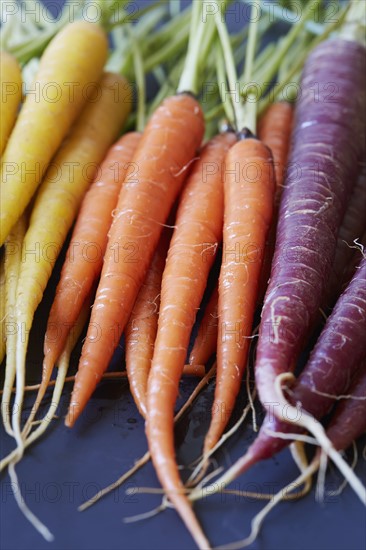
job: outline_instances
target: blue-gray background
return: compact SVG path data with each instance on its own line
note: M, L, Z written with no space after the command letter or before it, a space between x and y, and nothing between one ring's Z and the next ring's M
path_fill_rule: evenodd
M150 510L159 504L161 497L136 493L138 486L159 486L151 464L144 467L125 485L82 514L77 511L77 505L117 478L133 464L146 450L144 427L129 392L127 382L102 382L90 403L82 419L72 431L63 426L62 417L66 411L69 389L65 393L59 413L61 419L54 421L46 437L28 450L26 456L17 469L23 495L32 511L48 526L55 536L54 543L46 543L20 513L13 497L8 474L2 474L1 485L0 545L3 550L51 550L178 549L182 550L194 548L194 543L174 511L169 510L153 518L130 524L123 523L123 518ZM257 540L250 548L268 550L360 550L366 548L366 520L364 510L350 489L346 487L341 496L333 497L326 496L323 504L316 503L314 490L305 498L297 502L281 503L267 519ZM251 518L264 506L261 502L235 497L217 496L195 505L197 514L212 544L217 545L235 541L249 535ZM192 410L177 426L176 435L179 463L188 464L198 456L203 436L208 425L213 389L212 384L197 400ZM274 492L296 477L298 472L287 450L275 458L259 464L234 484L236 488L249 491ZM48 305L56 282L54 277L50 283L45 300L37 315L29 359L29 367L36 370L41 363L41 348ZM253 438L252 428L249 422L231 439L217 457L220 464L227 466L243 453ZM327 479L327 489L334 489L343 481L337 471L331 467ZM13 448L13 441L1 431L1 456ZM187 379L181 385L181 399L186 398L194 386L194 381ZM227 19L231 28L246 24L234 14ZM360 457L356 471L365 479L365 461ZM53 13L64 0L45 0ZM133 488L133 494L125 495L125 488ZM120 367L118 357L114 361L115 369ZM244 391L240 404L245 402ZM144 3L135 1L138 7Z

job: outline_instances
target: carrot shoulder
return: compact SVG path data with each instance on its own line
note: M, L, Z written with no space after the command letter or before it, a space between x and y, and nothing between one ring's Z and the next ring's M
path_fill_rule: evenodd
M4 242L12 227L27 206L40 182L47 167L73 122L88 98L94 92L96 81L100 78L107 55L108 46L105 34L100 27L91 23L77 21L68 25L58 33L44 52L34 85L34 90L26 98L9 140L2 160L0 181L1 185L2 204L0 222L0 246Z
M166 99L153 115L146 128L133 160L136 171L128 175L123 185L110 233L101 277L92 311L91 320L84 344L66 421L66 425L71 427L87 403L103 373L107 368L131 313L136 297L145 277L164 224L174 201L184 181L186 170L201 142L204 130L202 111L197 101L190 94L179 94Z

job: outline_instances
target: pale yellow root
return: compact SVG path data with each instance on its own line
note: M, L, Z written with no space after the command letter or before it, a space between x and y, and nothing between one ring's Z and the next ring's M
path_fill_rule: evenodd
M33 526L47 541L51 542L54 538L52 534L48 529L31 511L26 504L21 494L20 487L15 469L15 466L18 461L18 449L16 449L0 462L0 472L4 467L8 466L9 475L12 482L11 485L17 503L21 511L28 520ZM69 356L61 357L55 386L52 401L48 411L37 428L24 442L24 449L38 439L45 432L53 417L54 410L56 410L60 400L69 363Z
M15 312L17 285L22 259L22 245L28 224L28 216L26 212L20 218L13 227L5 243L5 301L6 319L5 323L6 341L6 353L5 376L1 406L1 413L4 427L6 432L13 437L13 430L11 424L10 404L11 400L11 390L15 380L16 374L16 364L15 359L17 335L17 331L22 329L16 322Z
M148 450L135 464L132 468L125 473L117 480L100 491L90 499L82 504L78 508L79 511L84 511L105 496L120 486L126 481L150 460L150 453ZM216 369L216 364L214 364L208 372L199 382L187 401L182 407L176 415L174 421L177 422L191 405L193 401L206 385L212 376L214 376Z
M330 496L337 496L341 494L347 485L347 479L344 479L340 485L337 489L333 491L329 491L328 494ZM351 464L351 468L354 470L357 464L358 460L358 451L357 446L355 441L354 440L352 444L353 452L353 459Z
M5 296L5 264L4 257L1 257L0 260L0 365L5 357L6 347L6 327L5 323L6 319Z

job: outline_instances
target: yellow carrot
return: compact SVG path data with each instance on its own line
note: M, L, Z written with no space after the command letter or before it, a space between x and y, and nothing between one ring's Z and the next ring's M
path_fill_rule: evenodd
M21 270L19 274L16 301L17 345L15 357L11 359L16 365L16 394L12 421L14 434L17 438L17 442L21 447L20 428L20 415L24 389L25 363L28 339L35 311L42 297L57 257L75 217L83 197L96 172L107 150L116 138L132 106L128 100L130 89L125 79L113 73L105 73L100 82L100 91L99 98L91 98L82 112L64 143L50 165L37 194L31 215L29 227L23 242Z
M21 101L22 91L22 81L20 68L15 58L5 51L0 51L0 58L1 73L0 78L0 155L2 155L15 122L19 105Z
M88 98L95 90L107 56L107 40L103 30L94 24L81 21L77 21L68 25L58 33L44 52L34 84L27 96L7 145L2 161L0 180L2 201L0 224L0 245L3 244L12 227L20 216L31 199L50 161Z
M6 344L5 335L5 264L4 257L1 257L0 262L0 364L3 360L5 355Z
M16 347L17 329L15 314L15 309L17 286L22 258L22 247L23 241L28 225L28 211L26 211L15 224L7 238L5 244L5 252L4 256L5 264L5 321L4 326L6 342L6 353L5 376L1 406L1 412L5 429L9 435L13 435L10 419L10 409L11 393L15 378L16 371L16 367L13 359Z

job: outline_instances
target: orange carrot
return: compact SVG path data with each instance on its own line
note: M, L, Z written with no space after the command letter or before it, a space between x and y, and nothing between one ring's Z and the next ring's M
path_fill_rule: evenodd
M161 484L182 518L187 523L186 513L190 506L183 492L183 487L175 458L173 424L174 426L174 407L178 392L178 387L184 366L190 335L207 282L208 275L222 234L223 214L222 168L226 153L235 141L235 134L227 133L215 137L204 147L199 158L194 165L181 197L162 282L158 329L153 358L148 382L146 430L151 456Z
M261 141L271 149L273 157L276 182L276 200L278 200L282 190L290 144L290 140L292 128L293 116L293 108L291 104L285 101L279 101L271 104L265 112L259 121L258 128L258 136Z
M44 343L44 357L43 370L48 372L54 365L63 349L68 333L75 324L85 299L94 283L100 274L107 242L107 236L112 220L112 213L116 206L122 183L127 173L135 169L130 162L141 138L140 134L136 132L131 132L124 135L112 146L102 164L98 175L90 187L83 200L73 232L57 288L55 297L50 311Z
M268 148L257 139L244 138L231 148L226 157L226 169L224 186L225 204L223 243L223 257L219 280L219 333L217 349L217 378L211 424L204 443L204 456L212 449L219 439L231 414L239 388L248 353L254 313L257 299L259 278L266 239L272 216L275 183L272 156Z
M119 342L120 337L129 319L137 295L145 277L160 236L164 223L184 181L186 170L201 142L204 130L203 115L198 102L191 94L181 93L166 99L152 116L145 130L133 160L136 171L126 177L118 202L116 213L111 228L100 281L97 291L87 335L84 344L65 425L71 427L85 406L107 367Z
M283 101L271 104L259 121L258 134L259 139L272 150L276 180L276 188L275 203L279 203L289 150L293 116L293 108L290 103ZM204 365L216 351L218 330L218 315L217 311L218 301L218 289L215 287L205 311L189 360L190 364ZM263 262L259 296L263 297L270 273L271 261L274 249L276 224L272 223L268 237L267 248Z
M126 367L132 395L142 416L146 418L146 398L148 377L154 348L154 344L157 332L161 285L163 273L172 231L166 227L162 233L160 240L145 280L139 292L130 318L125 331L125 355Z
M218 288L216 284L207 305L193 346L190 354L189 361L189 365L206 365L211 356L216 352L218 329Z
M293 108L291 104L284 101L271 104L260 119L258 127L258 136L261 141L271 149L273 157L276 180L275 205L275 209L267 240L260 283L259 300L262 301L267 287L270 275L272 259L275 247L277 219L277 213L282 191L290 145L293 119Z

